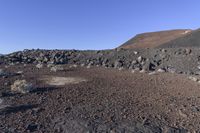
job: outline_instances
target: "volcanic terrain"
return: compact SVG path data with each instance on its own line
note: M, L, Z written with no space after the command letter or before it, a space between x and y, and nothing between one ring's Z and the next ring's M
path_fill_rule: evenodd
M109 50L101 50L97 51L91 50L84 51L74 50L44 50L38 49L20 51L5 55L0 56L0 132L5 133L25 133L29 132L42 133L195 133L200 132L200 50L198 41L198 30L193 31L189 30L174 30L165 32L148 33L141 37L137 43L126 48L120 48ZM192 45L184 45L185 41Z

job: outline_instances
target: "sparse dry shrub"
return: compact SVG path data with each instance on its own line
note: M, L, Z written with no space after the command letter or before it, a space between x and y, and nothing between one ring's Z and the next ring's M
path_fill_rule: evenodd
M16 80L12 86L11 84L11 91L15 92L24 93L22 94L28 93L33 90L33 87L31 83L29 83L25 80Z

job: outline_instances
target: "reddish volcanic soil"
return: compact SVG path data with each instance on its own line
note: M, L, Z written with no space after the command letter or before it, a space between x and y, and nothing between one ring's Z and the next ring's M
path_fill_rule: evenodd
M182 37L186 35L192 31L193 30L167 30L169 31L164 31L154 32L139 34L134 37L120 46L120 48L130 49L137 48L154 48L159 46L163 44L171 41L180 37Z
M14 75L6 77L0 77L0 88L2 103L0 103L0 132L21 132L56 132L73 132L146 132L175 132L200 131L200 88L199 90L200 85L187 79L184 75L180 75L167 73L159 73L154 75L150 75L145 73L132 73L128 70L119 71L114 69L109 69L94 67L88 69L83 67L71 68L66 65L64 71L54 72L50 72L49 68L45 67L41 69L37 69L35 66L29 65L25 67L21 65L16 65L5 69L4 66L0 66L8 72L12 73L23 70L23 74ZM33 84L36 89L32 92L27 94L14 94L10 92L10 85L17 79L24 79Z

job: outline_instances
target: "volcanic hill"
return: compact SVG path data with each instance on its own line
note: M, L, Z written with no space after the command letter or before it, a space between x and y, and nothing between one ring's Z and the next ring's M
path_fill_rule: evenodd
M126 42L120 46L118 47L121 48L127 49L140 48L154 48L159 46L165 43L167 43L171 41L181 37L184 37L193 31L189 29L180 29L178 30L170 30L154 32L145 33L139 34L134 37Z

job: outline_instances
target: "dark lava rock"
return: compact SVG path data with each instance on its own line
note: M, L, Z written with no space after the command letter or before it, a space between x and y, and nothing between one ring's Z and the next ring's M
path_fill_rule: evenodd
M72 65L93 66L100 66L120 69L118 68L133 69L137 68L142 69L146 69L147 71L151 71L159 69L160 67L167 68L169 66L173 66L173 70L172 68L167 69L167 72L178 72L180 71L185 74L189 69L192 75L198 71L197 65L198 67L198 61L200 61L200 53L198 49L190 48L176 48L172 49L168 48L163 49L157 48L159 49L137 49L136 55L135 53L136 49L132 49L108 50L95 51L89 50L84 51L72 50L44 50L38 49L34 50L26 50L13 53L0 57L0 64L10 65L21 64L30 64L34 63L35 65L40 64L68 64Z
M29 123L26 129L31 132L34 132L38 130L38 125L33 123L30 124Z
M149 71L154 71L156 66L156 65L152 63L149 61L148 61L144 64L143 68L144 70Z
M185 129L181 128L167 127L164 129L164 133L187 133L189 132Z
M116 60L114 64L114 68L119 68L123 66L123 61L119 59L117 60Z

